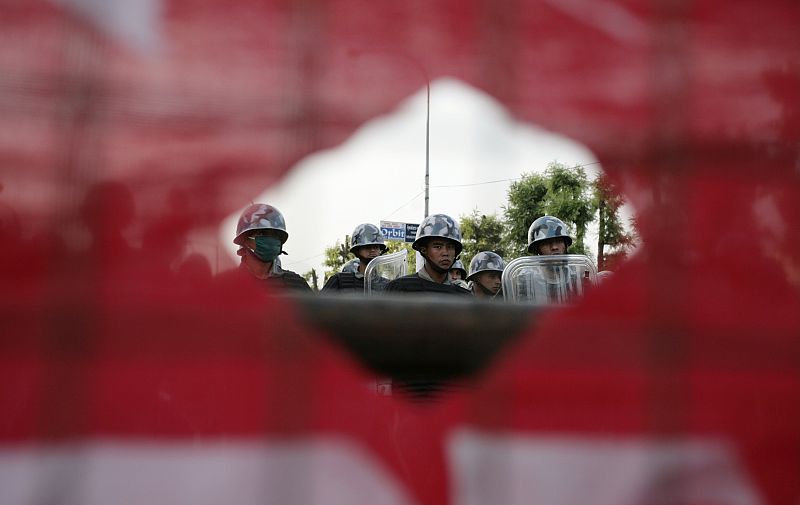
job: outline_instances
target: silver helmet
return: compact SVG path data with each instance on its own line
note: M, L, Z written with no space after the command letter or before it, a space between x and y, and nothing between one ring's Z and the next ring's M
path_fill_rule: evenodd
M416 238L411 247L419 252L421 246L420 242L424 239L436 237L448 239L456 243L456 257L461 253L462 247L462 239L459 227L455 220L444 214L433 214L423 219L418 228Z
M557 238L563 238L567 248L572 244L572 239L569 235L567 225L562 221L555 217L546 215L539 218L534 221L529 228L528 233L528 252L532 253L536 252L536 244L548 239Z
M469 273L467 280L472 280L475 275L484 271L494 271L502 273L505 266L504 261L500 255L490 251L483 251L475 255L470 262Z
M233 241L236 245L241 245L247 232L254 230L264 230L269 229L276 230L280 236L281 243L285 243L288 238L284 217L280 211L271 205L258 203L248 206L241 214L237 224L236 236Z
M384 237L378 227L369 223L362 223L355 228L351 236L351 243L350 252L354 254L356 248L369 245L379 245L382 253L388 248L385 244Z

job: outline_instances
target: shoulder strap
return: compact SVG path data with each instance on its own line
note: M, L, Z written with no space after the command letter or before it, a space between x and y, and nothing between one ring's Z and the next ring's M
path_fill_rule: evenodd
M335 291L339 290L339 273L331 275L325 283L321 291L324 293L330 291Z
M469 296L472 294L467 290L451 284L442 284L429 281L421 278L416 274L411 274L391 281L387 286L386 291L390 292L394 291L399 292L426 292Z
M363 277L358 277L352 272L341 272L333 275L328 281L323 288L323 292L332 291L349 291L351 290L362 294L364 290L364 284Z
M289 289L307 292L312 292L312 291L306 280L294 272L284 270L280 276L272 277Z

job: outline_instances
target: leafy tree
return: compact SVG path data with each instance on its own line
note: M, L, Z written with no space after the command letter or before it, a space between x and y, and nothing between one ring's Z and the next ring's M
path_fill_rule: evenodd
M596 203L592 193L592 189L584 170L582 166L571 167L551 161L545 173L549 178L549 188L547 204L548 213L557 217L569 224L572 223L575 234L575 240L570 248L569 252L579 254L587 254L587 248L584 242L588 226L595 219Z
M476 208L471 214L459 218L462 235L463 250L462 255L464 265L468 267L468 261L479 252L484 251L493 251L497 253L501 256L504 256L504 249L502 240L504 229L503 221L494 214L488 216L480 214Z
M523 174L521 179L512 183L509 188L507 195L508 202L504 209L505 231L503 242L506 253L504 257L507 261L527 254L527 233L531 223L538 217L546 214L545 205L546 196L548 191L548 184L546 178L540 174Z
M342 268L351 257L349 251L351 242L349 235L346 235L343 244L338 239L335 244L324 249L325 259L323 263L326 268L324 273L326 281L332 275L341 271Z
M408 264L408 273L414 273L415 269L416 251L411 247L411 243L402 242L398 241L386 241L387 249L386 254L394 253L398 251L404 250L407 252Z
M614 184L605 174L601 174L594 182L594 196L597 203L599 228L598 233L597 264L598 270L612 269L615 264L626 258L629 251L634 245L636 240L635 221L632 221L633 232L626 231L619 214L620 209L624 203L624 199Z
M350 236L346 236L343 244L338 239L333 246L325 248L325 258L324 262L325 268L325 281L333 274L340 272L346 263L355 258L349 251L351 244ZM386 254L404 250L408 253L409 273L415 270L415 252L412 248L410 243L406 243L397 241L386 241L387 248Z
M311 270L302 275L309 284L314 292L319 292L318 275L316 269L312 268Z
M506 229L504 239L504 245L508 260L527 254L527 235L528 229L534 220L544 215L552 215L571 225L575 234L574 241L570 249L570 253L585 254L587 249L584 241L588 226L593 221L597 203L591 191L591 185L582 166L571 167L554 161L549 164L544 174L524 174L520 180L511 184L508 193L508 205L504 207Z

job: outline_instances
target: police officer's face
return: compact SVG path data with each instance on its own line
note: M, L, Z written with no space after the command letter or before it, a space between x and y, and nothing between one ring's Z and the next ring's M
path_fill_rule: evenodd
M459 280L463 279L462 274L460 270L454 269L455 270L450 270L449 274L451 280Z
M275 238L280 240L282 237L281 233L274 229L258 229L256 230L252 230L246 233L244 240L244 245L253 250L254 250L256 246L256 242L255 238L258 236L263 236Z
M446 240L433 239L428 242L425 247L421 247L421 252L433 263L444 269L448 269L454 261L456 246L452 241Z
M566 241L562 238L552 238L543 241L538 244L539 254L542 255L550 255L565 254L566 250Z
M380 255L381 249L379 245L367 245L358 247L355 251L356 256L360 258L364 258L371 259L376 257Z
M480 283L483 287L492 292L492 294L497 294L500 289L501 285L501 273L494 271L485 271L477 274L474 278L476 282Z

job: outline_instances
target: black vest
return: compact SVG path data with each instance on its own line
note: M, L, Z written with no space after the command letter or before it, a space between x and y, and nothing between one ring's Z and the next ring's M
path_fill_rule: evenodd
M327 281L322 289L322 292L339 291L352 291L356 293L363 294L364 292L364 280L363 276L357 276L352 272L341 272L333 275Z
M304 278L292 271L284 270L279 275L267 277L264 282L275 283L293 291L304 292L313 292Z
M398 292L419 293L423 292L438 293L453 295L472 296L470 291L452 284L443 284L430 281L422 278L416 273L392 280L386 288L385 292Z

